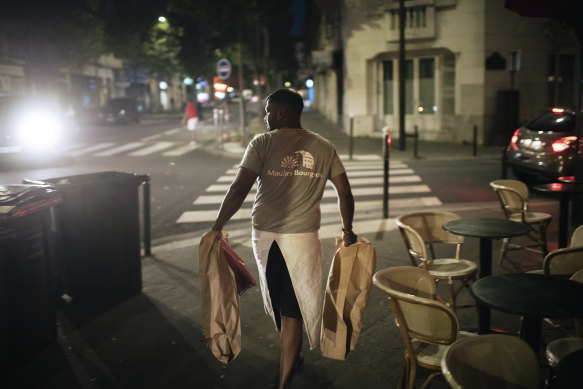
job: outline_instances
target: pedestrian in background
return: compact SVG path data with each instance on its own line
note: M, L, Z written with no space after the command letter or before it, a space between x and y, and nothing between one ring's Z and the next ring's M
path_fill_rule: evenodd
M188 96L184 114L181 122L183 126L186 124L191 136L191 145L196 145L196 134L195 132L198 119L198 114L197 107L194 100L194 96Z
M322 259L321 244L318 234L321 219L320 204L327 180L331 181L337 193L344 243L349 246L357 241L352 229L354 200L345 170L334 147L329 141L317 134L301 127L301 114L304 105L301 95L286 89L279 89L267 97L265 111L266 132L257 136L249 143L236 176L223 201L213 228L219 234L223 227L240 208L257 178L258 186L252 212L252 242L260 279L260 284L266 313L271 316L280 332L280 357L279 388L289 387L295 368L302 363L301 350L304 324L311 350L319 346L323 297L322 286Z

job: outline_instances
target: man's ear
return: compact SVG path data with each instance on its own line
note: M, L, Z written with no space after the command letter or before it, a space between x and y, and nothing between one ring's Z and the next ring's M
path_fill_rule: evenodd
M281 106L280 106L277 112L277 118L280 119L284 119L287 115L287 107L283 105Z

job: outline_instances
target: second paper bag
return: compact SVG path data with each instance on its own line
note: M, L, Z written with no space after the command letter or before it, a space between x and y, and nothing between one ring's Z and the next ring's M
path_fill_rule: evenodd
M334 359L344 360L347 354L355 347L362 325L370 291L372 280L376 265L376 251L374 245L364 238L360 238L357 243L347 247L343 245L342 239L337 238L335 253L331 266L326 289L323 312L320 349L323 356Z

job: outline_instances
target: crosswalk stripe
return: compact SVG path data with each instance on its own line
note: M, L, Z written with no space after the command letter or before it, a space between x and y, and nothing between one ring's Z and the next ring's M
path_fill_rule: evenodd
M384 173L383 170L372 170L354 171L348 170L347 174L351 182L353 177L360 177L379 176L383 176ZM414 174L414 169L393 169L389 170L390 176L401 175L409 175Z
M430 188L424 184L419 185L406 185L389 187L389 194L397 194L418 193L431 192ZM383 194L383 188L377 186L375 187L353 187L352 192L354 196L381 195ZM212 184L206 190L206 192L226 193L230 185L226 184ZM323 195L324 198L337 197L336 192L328 186ZM252 188L252 192L256 190L257 186L255 183Z
M163 156L181 156L199 148L199 145L194 145L188 144L181 147L162 153Z
M70 156L78 156L91 153L108 148L108 147L112 147L116 143L108 142L103 142L105 143L101 143L87 147L79 149L75 151L68 153L66 153Z
M130 156L142 156L149 155L168 148L172 147L176 142L158 142L150 146L128 154Z
M206 211L184 211L178 219L176 223L190 223L197 222L214 221L218 213L218 210L210 210ZM242 208L230 218L233 220L241 220L250 219L251 215L251 208Z
M366 161L377 160L381 160L381 158L379 155L369 154L361 154L357 155L353 155L353 160L356 161ZM340 159L343 161L349 161L350 159L349 155L345 154L339 154Z
M132 142L123 145L102 151L98 153L94 154L94 156L105 157L110 156L114 156L112 155L123 153L123 152L135 149L144 145L144 143L140 142Z
M166 135L173 135L180 132L183 129L179 127L180 128L175 128L167 131L163 133Z
M435 196L420 197L405 199L393 199L389 200L389 207L404 208L415 208L423 206L438 206L442 205L441 201ZM178 219L176 223L189 223L214 221L218 213L217 209L213 210L184 211ZM355 208L357 212L371 211L378 210L382 204L382 200L371 200L367 201L356 201ZM230 220L243 220L250 219L252 208L241 208ZM331 214L339 212L337 203L321 203L321 214Z
M85 146L85 144L75 143L71 144L69 144L63 145L59 147L59 152L61 153L65 153L74 149L79 148Z

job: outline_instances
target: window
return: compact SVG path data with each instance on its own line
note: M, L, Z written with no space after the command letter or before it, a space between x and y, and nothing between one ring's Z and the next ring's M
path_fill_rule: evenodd
M412 114L413 112L413 80L414 76L413 71L413 60L406 60L405 63L405 114Z
M437 111L436 96L436 71L435 73L436 61L435 57L405 60L404 82L405 96L405 114L433 114ZM395 91L398 86L398 80L395 79L395 75L398 74L397 60L391 60L389 61L383 61L383 70L382 83L383 113L386 115L392 115L397 112L399 105L399 100L394 98L399 94Z
M435 109L435 62L434 58L419 59L419 102L418 111L422 114L430 114L434 113Z
M393 61L383 61L383 94L384 110L384 114L394 114L394 88L393 65Z

